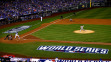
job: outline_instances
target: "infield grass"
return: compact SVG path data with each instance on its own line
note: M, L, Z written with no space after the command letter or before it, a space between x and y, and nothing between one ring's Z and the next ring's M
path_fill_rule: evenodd
M8 44L0 43L0 48L1 46L0 51L3 52L11 53L15 54L19 54L31 57L41 57L54 58L58 57L59 58L65 58L80 59L101 59L99 58L104 59L111 59L111 52L110 54L111 50L111 46L105 45L97 45L83 44L75 44L71 43L73 44L69 43L62 43L48 42L30 42L32 43L18 44ZM100 48L109 49L109 50L108 54L96 54L82 53L70 53L58 52L46 51L40 50L36 50L39 46L43 46L41 45L46 46L76 46L87 47L96 48Z
M94 33L86 34L81 34L75 33L72 31L79 30L80 30L80 26L83 24L76 24L66 25L62 25L54 24L56 25L52 25L47 27L32 34L33 35L42 39L49 40L53 40L68 41L78 41L93 42L107 42L111 43L111 27L110 29L111 25L87 25L89 24L84 25L84 29L87 30L91 30L96 31Z

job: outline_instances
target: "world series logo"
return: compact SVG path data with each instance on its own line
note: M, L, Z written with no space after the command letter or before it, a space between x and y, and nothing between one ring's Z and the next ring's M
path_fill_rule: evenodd
M21 27L17 27L4 32L5 33L14 33L24 30L29 28L31 26L19 26Z
M38 50L51 51L61 52L72 53L91 53L104 54L108 54L109 49L108 51L108 49L96 48L87 47L83 47L69 46L40 46L36 49Z

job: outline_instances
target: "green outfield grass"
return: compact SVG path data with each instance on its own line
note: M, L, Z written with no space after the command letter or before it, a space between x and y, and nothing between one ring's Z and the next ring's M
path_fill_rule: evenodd
M58 57L59 58L66 58L81 59L101 59L99 58L104 59L111 59L111 52L110 54L111 50L111 46L100 45L96 45L82 44L77 44L65 43L61 43L47 42L30 42L32 43L18 44L6 44L0 43L0 48L1 46L0 51L4 52L11 53L19 54L31 57L41 57L54 58ZM109 53L107 54L96 54L82 53L69 53L59 52L45 51L35 50L40 46L42 46L42 45L46 46L44 45L51 46L76 46L87 47L100 48L109 49Z
M93 42L109 42L110 44L111 40L111 25L87 25L89 24L85 25L84 24L84 29L87 30L92 30L96 32L94 33L86 34L82 34L74 33L73 31L77 30L81 30L80 29L81 24L77 24L65 25L59 25L55 24L57 25L52 25L45 28L32 34L33 35L42 39L51 40L55 40L70 41L78 41Z
M95 8L97 9L92 9L83 11L77 12L77 14L78 15L74 16L68 18L80 18L78 19L82 18L93 19L111 19L111 8Z

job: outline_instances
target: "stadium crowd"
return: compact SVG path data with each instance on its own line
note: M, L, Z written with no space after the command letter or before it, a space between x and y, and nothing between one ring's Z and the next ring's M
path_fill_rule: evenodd
M87 0L17 0L13 1L9 1L11 2L4 1L0 1L0 20L6 18L8 19L6 20L11 20L14 16L14 19L18 19L19 17L18 16L28 15L31 14L37 13L45 11L50 11L60 9L64 7L69 7L73 5L77 6L78 5L85 3L89 3L91 1ZM29 19L37 18L41 16L38 15L32 15L34 16L30 16ZM105 0L91 0L94 2L102 2ZM20 18L23 20L24 20L26 19Z

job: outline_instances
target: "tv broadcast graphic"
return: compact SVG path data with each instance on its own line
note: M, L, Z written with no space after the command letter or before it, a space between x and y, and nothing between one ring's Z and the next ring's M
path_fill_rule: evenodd
M109 0L0 0L0 62L111 62L111 1Z

